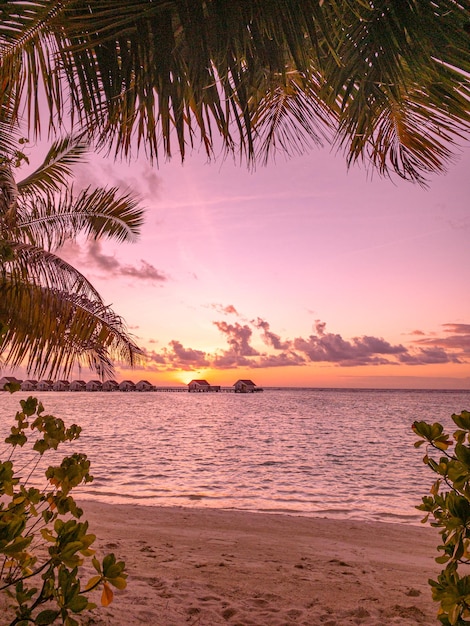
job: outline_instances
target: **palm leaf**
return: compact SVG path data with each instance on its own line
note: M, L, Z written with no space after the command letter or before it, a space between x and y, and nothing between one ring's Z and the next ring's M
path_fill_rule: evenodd
M63 89L64 85L56 55L64 44L64 37L59 28L57 19L63 10L66 2L59 0L35 0L24 2L20 0L11 0L2 4L0 26L0 79L2 86L0 93L0 102L5 111L14 118L19 118L21 104L26 103L26 112L28 123L35 133L40 131L40 114L39 93L45 96L45 103L50 112L51 122L54 116L57 124L61 125L64 108ZM38 89L39 83L43 89Z
M97 238L106 236L121 241L130 241L137 236L143 221L143 212L130 194L121 194L118 189L85 189L75 196L72 188L58 193L72 173L71 167L84 153L84 143L76 139L67 138L53 145L41 167L18 186L15 182L10 159L0 165L0 185L3 204L0 213L0 353L3 363L15 366L25 362L27 369L41 376L46 370L51 375L69 371L74 363L85 364L101 373L111 373L113 359L118 358L133 365L139 350L128 334L122 319L103 303L99 294L90 282L76 269L51 251L80 233Z
M313 91L313 80L306 81L297 72L293 71L283 76L278 76L277 84L272 76L268 81L270 83L260 90L261 100L257 102L252 99L249 106L253 108L252 124L256 133L255 142L258 154L258 159L267 162L271 155L278 151L286 155L301 154L311 148L312 144L321 145L328 139L328 129L333 129L334 117L330 109L326 108L318 96L319 84L317 80L317 90Z
M8 280L9 285L14 285L31 284L58 292L66 293L67 292L74 293L81 297L101 301L100 295L87 278L71 265L56 255L41 248L27 243L21 243L14 241L0 240L1 248L9 251L9 256L2 260L0 267L0 280Z
M106 237L121 241L135 242L142 226L144 211L138 205L136 199L130 194L123 194L116 188L84 189L76 197L72 187L68 191L55 198L39 196L24 202L18 219L18 235L25 241L32 242L49 250L60 248L67 240L73 240L81 233L94 238Z
M112 375L113 371L112 360L116 359L124 361L133 365L141 353L128 334L122 319L115 315L111 309L100 302L75 294L42 288L33 284L22 283L13 285L7 280L0 284L0 290L3 296L0 306L0 318L7 329L0 341L0 350L5 364L14 367L25 363L28 371L40 376L47 373L50 378L62 375L67 376L75 364L85 365L103 375Z
M470 127L470 39L464 27L468 19L468 11L452 0L429 3L400 0L393 3L382 1L358 4L348 10L350 26L347 30L336 29L334 36L340 64L330 56L323 65L326 99L339 110L339 122L336 141L346 153L348 163L363 160L383 174L394 171L405 178L424 183L426 175L434 171L442 171L452 158L456 143L463 139L468 139Z
M14 178L11 164L9 159L7 157L2 164L0 162L0 187L1 191L0 200L0 225L3 231L7 227L14 225L17 213L18 189Z
M48 152L42 164L26 178L17 183L19 192L23 194L38 195L47 196L61 190L61 188L68 184L68 180L72 175L72 165L83 160L83 156L87 151L87 144L79 137L68 136L53 143Z
M315 143L322 126L312 122L308 101L313 93L330 120L337 119L337 142L345 149L349 163L374 153L381 172L393 171L396 163L399 174L416 180L429 169L443 169L461 135L469 138L468 101L470 66L469 6L467 1L377 0L188 0L110 0L9 2L10 13L0 29L0 44L3 53L0 74L7 108L18 115L20 98L25 97L30 119L38 130L39 119L37 81L41 82L50 111L50 122L56 126L64 120L66 102L72 117L88 133L97 133L101 146L130 156L133 146L143 146L152 158L179 152L183 158L190 147L200 141L211 154L215 133L221 137L226 150L237 150L248 159L265 158L277 147L295 152ZM431 134L420 144L415 132L395 136L392 142L402 154L414 154L408 161L380 156L384 120L407 108L408 101L415 120L430 120ZM302 76L301 98L282 100L278 76L285 77L290 71ZM443 141L438 132L448 102L453 103ZM421 128L422 134L430 132L427 126Z

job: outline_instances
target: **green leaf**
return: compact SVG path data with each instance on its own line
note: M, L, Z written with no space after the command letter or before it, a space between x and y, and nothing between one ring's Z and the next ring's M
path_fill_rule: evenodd
M470 447L463 445L465 444L458 443L455 447L455 454L458 459L465 465L469 468L470 468Z
M463 411L459 414L453 414L451 417L454 422L459 428L464 430L468 432L470 431L470 411Z
M38 400L31 396L25 400L21 400L20 403L22 407L23 411L24 414L29 417L30 416L35 415L38 404Z
M45 626L53 623L60 615L60 611L56 610L44 610L35 617L35 623L39 626Z
M68 607L75 613L79 613L83 611L87 608L88 604L88 600L86 596L81 595L77 595L68 603Z
M447 555L443 555L435 558L436 563L443 564L447 563L449 561L450 557Z
M3 389L11 394L21 390L21 383L9 382L4 385Z
M127 585L127 581L125 577L123 576L119 576L117 577L108 579L109 583L116 587L117 589L121 590L125 589Z
M12 543L2 548L2 553L8 556L16 556L23 551L30 545L32 540L32 536L26 537L19 536L14 539Z

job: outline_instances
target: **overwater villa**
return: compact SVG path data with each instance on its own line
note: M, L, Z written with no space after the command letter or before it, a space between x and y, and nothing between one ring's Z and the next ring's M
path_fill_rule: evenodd
M101 391L102 389L102 385L101 381L97 380L91 380L86 383L86 391L94 392L95 391Z
M65 380L58 380L53 383L52 388L53 391L69 391L70 387L70 385L69 381Z
M37 387L38 381L33 379L27 379L21 383L21 390L24 391L33 391L37 390Z
M220 386L210 385L206 380L200 379L196 379L191 381L188 385L188 392L220 392Z
M78 392L87 390L86 389L86 382L83 380L73 380L70 384L70 391Z
M155 389L153 385L147 381L145 380L140 380L135 386L136 391L143 392L152 391Z
M119 385L119 390L122 391L126 392L131 391L135 391L136 388L135 383L129 380L123 380Z
M23 382L22 381L14 377L10 376L5 376L1 378L0 379L0 390L4 390L4 385L9 384L20 384Z
M110 392L111 391L115 391L119 390L119 384L114 380L110 379L103 382L102 389L104 391Z
M40 380L37 384L37 390L40 391L49 391L53 390L53 384L54 384L52 380Z
M237 393L251 393L263 391L263 389L257 386L252 380L246 379L242 379L237 381L234 385L234 391Z

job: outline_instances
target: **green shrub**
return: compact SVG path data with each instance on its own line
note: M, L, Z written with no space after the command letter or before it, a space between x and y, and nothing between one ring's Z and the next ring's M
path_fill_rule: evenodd
M56 623L75 626L79 623L72 616L97 606L89 600L90 592L98 588L102 590L101 603L106 606L112 601L113 593L110 584L119 589L126 588L125 562L117 561L114 554L106 555L100 563L91 548L96 536L88 531L88 521L78 521L83 512L77 505L70 493L76 486L94 480L89 472L90 464L85 454L74 453L63 458L59 465L49 465L43 474L39 464L46 453L78 438L82 429L75 425L66 427L62 419L44 413L44 407L35 397L20 401L21 411L17 412L10 434L5 440L6 449L0 452L0 590L7 595L7 614L10 626L45 625ZM83 587L80 578L84 562L93 567L95 572Z
M430 495L422 498L422 504L416 508L426 513L423 523L430 520L431 525L441 529L442 544L437 548L442 554L436 558L437 563L445 565L436 580L430 580L433 599L440 604L438 618L444 626L461 626L470 624L470 575L464 572L469 572L470 554L470 412L463 410L461 414L452 414L452 419L458 429L451 436L445 432L443 426L439 423L414 422L412 427L415 433L421 437L415 444L416 448L426 443L427 450L423 460L438 476L431 489ZM440 455L436 458L430 456L431 452Z

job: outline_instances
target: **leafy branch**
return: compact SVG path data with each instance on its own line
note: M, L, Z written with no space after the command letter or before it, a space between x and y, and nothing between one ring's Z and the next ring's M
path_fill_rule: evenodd
M72 616L97 607L88 597L94 590L101 588L101 604L106 607L113 599L112 586L120 590L126 588L125 562L117 560L114 554L108 554L100 562L92 548L96 536L88 531L88 521L79 521L83 513L69 493L78 485L91 482L90 463L85 455L76 453L64 457L60 464L48 466L44 473L46 480L44 488L37 487L40 462L45 454L79 438L81 428L73 424L67 427L61 419L45 413L42 403L35 398L20 401L21 410L16 413L15 421L5 442L10 450L5 461L0 460L0 592L6 593L9 599L7 614L9 626L47 625L60 622L66 626L78 626L78 621ZM85 562L90 562L96 573L83 586L80 578L81 570ZM24 456L33 453L25 464Z
M434 560L445 567L435 580L429 580L432 590L432 598L440 604L438 618L443 626L464 626L470 624L470 574L463 573L461 568L467 568L470 563L470 412L463 411L459 414L453 414L452 419L458 429L450 436L440 423L429 424L423 421L415 421L412 426L413 430L420 438L414 445L418 448L426 443L426 453L422 460L439 476L432 486L429 496L422 497L422 504L416 508L426 513L423 524L430 519L431 526L441 529L442 544L436 548L443 553ZM430 450L440 453L440 458L430 457Z

